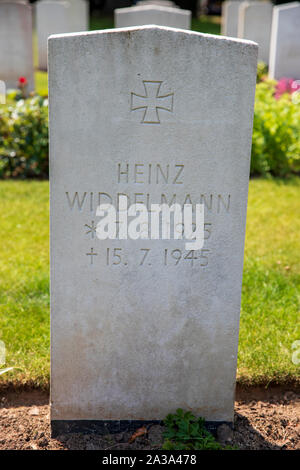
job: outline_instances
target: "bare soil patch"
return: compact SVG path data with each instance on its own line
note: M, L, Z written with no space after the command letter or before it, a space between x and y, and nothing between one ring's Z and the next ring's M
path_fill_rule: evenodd
M62 435L54 439L50 438L49 405L49 397L47 392L36 390L15 392L7 390L0 393L0 450L43 450L58 450L77 449L81 450L120 449L161 449L163 427L157 425L149 427L146 434L129 443L132 433L111 434L106 436L78 434ZM218 437L222 443L238 446L239 449L256 450L274 449L281 450L300 450L300 388L269 387L269 389L259 388L244 388L238 387L235 406L235 427L232 433L228 427L220 429Z

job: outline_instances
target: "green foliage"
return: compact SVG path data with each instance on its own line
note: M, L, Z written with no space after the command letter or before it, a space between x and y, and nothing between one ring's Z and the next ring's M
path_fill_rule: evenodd
M48 174L48 101L39 96L34 96L23 101L16 92L13 103L9 100L8 105L0 107L0 178L17 177L46 177Z
M300 172L300 105L294 94L284 93L280 96L276 95L276 81L261 80L267 70L265 64L259 62L258 69L258 83L256 88L251 163L251 175L273 176L286 177ZM16 92L8 98L8 104L0 108L0 178L18 178L37 177L44 178L48 176L48 101L40 96L31 97L25 100L21 99L20 92Z
M217 442L212 434L205 429L205 420L202 418L197 418L189 411L185 412L181 409L177 409L176 414L169 414L164 421L164 424L166 428L164 435L165 440L162 448L165 450L220 450L224 448Z
M257 83L259 83L267 76L268 72L268 68L267 63L266 65L263 61L259 61L257 67Z
M299 173L300 169L300 106L292 99L292 95L285 93L279 99L274 98L276 82L270 81L266 81L258 84L256 88L256 94L252 144L251 167L251 175L271 175L283 177L287 176L293 173Z

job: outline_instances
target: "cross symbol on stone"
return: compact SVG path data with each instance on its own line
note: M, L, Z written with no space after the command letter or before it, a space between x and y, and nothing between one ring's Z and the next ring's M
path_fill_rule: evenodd
M145 109L141 123L160 124L159 114L158 110L164 110L169 112L173 112L173 103L174 93L170 93L165 95L161 95L160 92L162 81L147 81L143 80L143 84L145 91L145 95L139 95L135 93L131 92L131 111L139 109Z
M85 226L87 229L88 230L84 233L88 234L91 233L91 237L93 240L94 236L95 232L96 234L96 228L97 228L93 220L92 219L91 225L85 224Z
M86 255L91 256L91 266L93 263L93 256L97 256L97 253L94 253L93 247L92 249L91 247L91 251L90 253L86 253Z

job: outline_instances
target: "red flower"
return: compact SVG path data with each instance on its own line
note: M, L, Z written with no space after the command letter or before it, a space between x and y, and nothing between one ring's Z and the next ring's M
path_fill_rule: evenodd
M280 98L282 94L287 93L291 94L299 90L300 88L300 83L296 80L289 78L284 77L278 81L276 88L275 98L278 99Z
M19 80L19 84L22 85L26 85L27 84L27 80L26 77L20 77Z

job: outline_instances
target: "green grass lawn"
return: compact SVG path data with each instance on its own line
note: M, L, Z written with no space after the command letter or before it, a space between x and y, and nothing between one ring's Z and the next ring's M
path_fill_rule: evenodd
M292 380L300 381L300 365L294 365L291 360L292 351L291 346L294 341L300 338L299 290L300 284L300 245L299 241L300 225L300 179L296 178L290 181L276 180L250 180L250 186L248 208L241 316L238 371L239 380L253 383L282 382Z
M1 376L0 381L12 379L41 384L47 384L49 375L49 265L48 242L49 233L48 226L49 209L48 204L48 182L28 182L0 181L1 216L0 231L1 244L0 249L0 339L6 343L7 351L7 363L21 369Z
M35 73L35 83L36 91L39 95L47 97L48 95L48 73L43 71L36 70Z
M300 177L285 182L273 180L251 180L250 185L240 334L238 375L239 381L255 384L274 382L300 381L300 366L293 365L291 358L293 341L300 339L300 323L297 292L300 278L300 259L299 240L300 222L299 217ZM49 211L48 198L48 182L35 182L0 181L1 212L0 217L0 337L7 345L7 366L15 366L20 368L0 376L0 385L10 381L47 386L49 381L49 291L48 220Z

